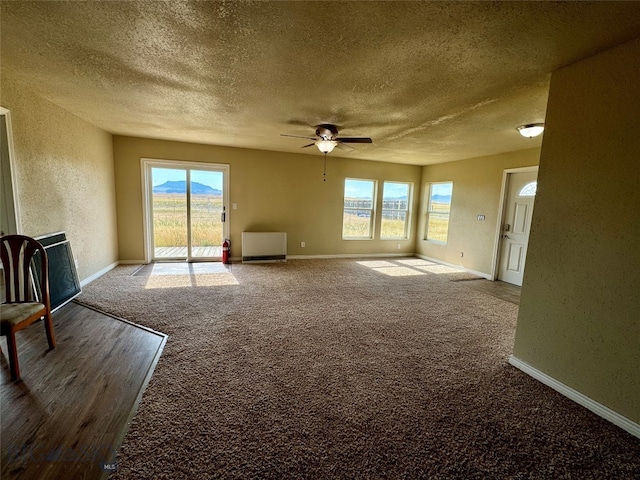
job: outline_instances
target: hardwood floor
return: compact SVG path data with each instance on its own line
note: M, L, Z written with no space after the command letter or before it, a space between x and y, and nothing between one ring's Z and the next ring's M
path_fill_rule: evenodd
M0 476L4 479L104 479L115 465L115 456L140 399L164 347L167 336L71 302L53 314L58 347L49 351L42 321L18 333L18 350L22 380L12 383L6 358L6 341L2 336L2 355L0 359L2 464Z
M492 281L484 279L474 280L461 282L466 286L511 303L518 305L520 304L520 297L521 287L500 281Z

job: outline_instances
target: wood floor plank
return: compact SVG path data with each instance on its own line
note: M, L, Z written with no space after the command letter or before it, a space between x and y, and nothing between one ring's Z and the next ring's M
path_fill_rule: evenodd
M72 302L54 313L54 324L58 342L56 349L49 350L41 321L19 333L17 338L22 380L17 382L11 381L6 357L6 343L3 339L0 375L2 403L1 407L2 479L86 479L105 478L124 436L126 429L166 342L166 336Z

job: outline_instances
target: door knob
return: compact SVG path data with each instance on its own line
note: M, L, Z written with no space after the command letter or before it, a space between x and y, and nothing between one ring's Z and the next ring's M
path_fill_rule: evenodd
M506 234L503 234L502 237L503 239L507 239L511 238Z

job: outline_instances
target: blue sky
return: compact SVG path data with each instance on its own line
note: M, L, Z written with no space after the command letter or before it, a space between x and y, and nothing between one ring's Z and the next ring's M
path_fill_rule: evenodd
M362 180L346 179L345 182L345 196L355 198L371 198L372 188L371 181ZM408 185L406 184L389 182L384 185L384 198L395 198L408 196Z
M152 168L152 185L155 186L160 185L168 181L186 181L186 171L178 169L158 168ZM215 189L222 190L223 173L219 172L191 170L191 181L210 186Z
M431 189L432 195L436 195L449 196L452 194L452 183L446 182L448 183L433 183Z

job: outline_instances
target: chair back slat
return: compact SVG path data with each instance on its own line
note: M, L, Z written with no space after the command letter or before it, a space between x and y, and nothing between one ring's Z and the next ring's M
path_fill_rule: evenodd
M48 286L46 253L41 244L32 238L21 235L8 235L0 238L0 254L2 261L4 274L6 302L15 303L39 300L35 292L31 266L31 262L36 252L40 252L41 268L42 276L40 289L46 288L48 292Z

